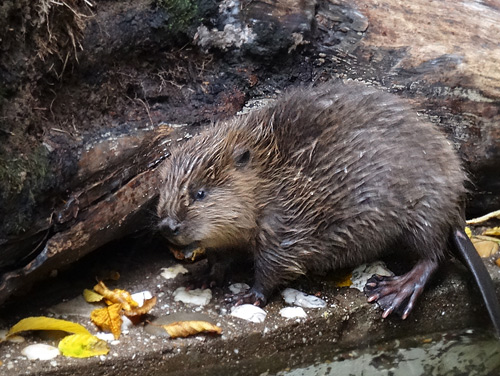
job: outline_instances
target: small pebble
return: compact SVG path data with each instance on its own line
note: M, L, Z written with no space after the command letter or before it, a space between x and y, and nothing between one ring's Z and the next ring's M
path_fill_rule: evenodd
M302 307L285 307L280 310L280 315L285 318L291 319L296 318L306 318L307 314L306 313Z
M98 332L95 336L98 338L107 342L111 342L115 340L114 336L112 333Z
M136 302L138 303L139 307L143 307L142 306L144 303L144 301L152 298L152 295L150 291L144 291L136 293L135 293L131 295L132 299Z
M254 305L248 304L238 306L231 308L231 315L242 319L256 323L261 323L265 320L267 313L261 308Z
M7 341L14 343L21 343L25 342L25 338L19 335L13 335L9 337L8 336Z
M122 315L122 319L121 330L124 334L129 331L129 330L133 325L132 321L126 316L124 315Z
M322 308L326 306L326 302L322 299L313 295L308 295L303 292L291 288L287 288L281 292L282 296L287 304L305 308Z
M184 287L180 287L174 291L173 296L175 301L179 301L183 302L187 304L191 304L201 306L203 306L209 303L212 297L212 293L210 289L203 289L205 290L200 289L188 290Z
M2 329L0 331L0 342L6 341L7 337L8 330Z
M26 347L20 352L30 360L49 360L53 359L59 355L60 353L58 348L49 345L43 344L35 344Z
M180 264L176 264L175 266L160 269L162 270L161 276L166 279L171 279L175 278L178 274L184 274L188 273L188 271L184 266Z

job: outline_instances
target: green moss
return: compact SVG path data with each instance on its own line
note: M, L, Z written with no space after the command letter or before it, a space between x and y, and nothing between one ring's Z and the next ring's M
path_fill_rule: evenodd
M45 189L52 179L50 171L49 158L49 152L43 145L39 145L30 155L10 155L4 150L0 155L0 199L4 206L4 230L8 233L19 233L26 230L29 225L33 210L36 205L36 198L41 190Z
M169 16L169 22L168 27L169 31L176 33L181 32L186 33L188 29L197 18L198 16L198 7L196 2L191 0L157 0L158 5L166 10Z

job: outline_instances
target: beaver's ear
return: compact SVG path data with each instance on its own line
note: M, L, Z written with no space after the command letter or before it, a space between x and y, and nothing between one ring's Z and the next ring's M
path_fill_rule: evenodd
M238 167L243 167L247 165L250 160L251 156L249 149L241 147L236 147L233 153L233 159L234 157L235 165Z

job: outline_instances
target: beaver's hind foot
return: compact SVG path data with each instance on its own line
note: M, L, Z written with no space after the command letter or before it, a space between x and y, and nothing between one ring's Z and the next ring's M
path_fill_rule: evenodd
M429 278L438 266L438 262L431 259L425 259L420 261L407 273L403 275L390 277L377 275L373 275L366 283L364 290L369 302L377 302L384 311L382 315L385 318L393 312L398 313L405 320L413 308L418 297L422 292Z

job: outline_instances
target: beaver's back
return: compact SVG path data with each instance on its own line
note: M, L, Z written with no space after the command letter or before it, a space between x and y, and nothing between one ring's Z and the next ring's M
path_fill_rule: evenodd
M248 121L249 126L269 127L277 145L284 168L282 174L275 177L276 192L285 192L281 198L288 211L287 219L290 230L286 237L295 250L303 255L311 254L308 269L321 269L352 264L374 257L393 243L405 242L427 257L441 258L450 228L461 223L461 201L463 197L465 176L452 146L434 126L418 119L416 114L404 102L393 95L355 84L331 84L312 89L301 89L293 91L267 109L251 115ZM333 255L326 256L325 249L333 247ZM276 174L274 165L269 175ZM297 247L298 242L304 242L303 247Z

